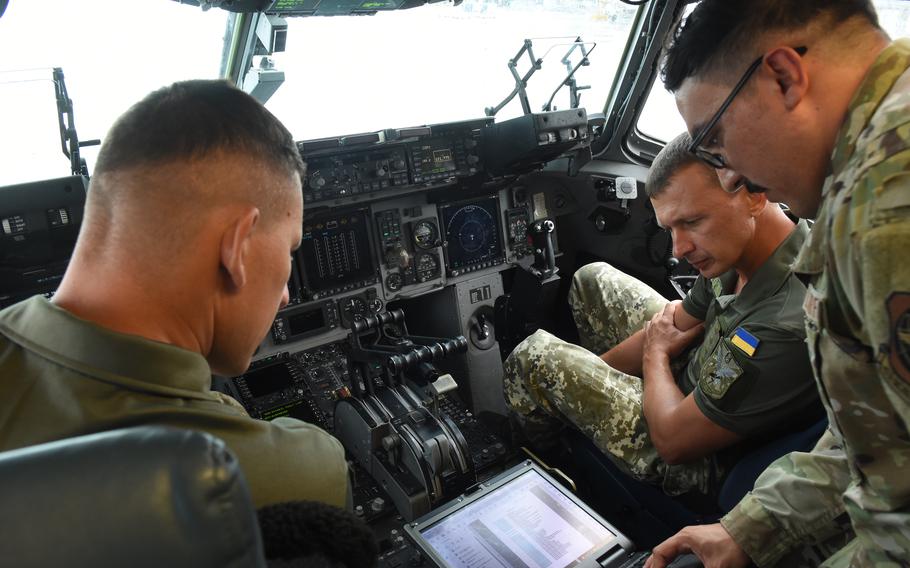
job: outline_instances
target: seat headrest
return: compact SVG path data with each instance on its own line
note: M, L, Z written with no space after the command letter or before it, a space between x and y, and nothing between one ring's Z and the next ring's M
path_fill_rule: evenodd
M41 566L191 566L196 567L265 566L261 537L249 491L236 459L222 441L206 433L159 426L142 426L67 439L2 453L0 459L0 500L3 504L0 519L0 547L4 564L20 567Z

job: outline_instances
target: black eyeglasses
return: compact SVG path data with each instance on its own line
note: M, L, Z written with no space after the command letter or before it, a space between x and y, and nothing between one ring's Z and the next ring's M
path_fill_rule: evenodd
M714 128L724 113L752 75L761 64L765 56L764 54L750 64L744 75L740 79L717 111L704 127L697 133L688 147L688 152L693 154L709 165L717 169L723 169L727 167L726 159L721 155L711 152L701 147L704 140ZM809 49L805 46L792 48L802 57Z

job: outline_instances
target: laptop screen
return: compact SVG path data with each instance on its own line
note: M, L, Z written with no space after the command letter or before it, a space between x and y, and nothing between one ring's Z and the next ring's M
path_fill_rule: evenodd
M408 531L423 548L427 549L445 566L453 568L567 568L577 566L599 566L595 559L628 542L615 530L535 466L527 462L501 476L480 490L477 496L469 495L440 513L432 514L413 524Z

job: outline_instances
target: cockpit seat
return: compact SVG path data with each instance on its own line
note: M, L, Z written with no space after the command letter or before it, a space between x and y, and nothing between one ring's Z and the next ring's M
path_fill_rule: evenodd
M810 452L827 427L829 421L825 418L807 428L770 441L748 453L736 463L722 484L716 503L696 502L684 496L680 498L667 497L658 487L635 480L628 476L598 449L586 436L575 430L566 431L566 442L574 463L573 473L592 494L584 496L593 508L623 531L641 548L649 548L674 534L684 526L714 522L733 507L753 486L757 478L774 460L792 451Z
M212 567L265 567L266 563L255 509L237 460L222 441L206 433L158 426L142 426L67 439L0 453L0 547L2 564L21 568L53 566Z
M723 514L732 509L752 488L758 476L774 461L785 454L795 451L808 452L813 448L827 428L828 422L827 418L823 418L805 430L794 432L775 440L771 441L747 454L737 462L730 472L722 485L718 498L719 509Z

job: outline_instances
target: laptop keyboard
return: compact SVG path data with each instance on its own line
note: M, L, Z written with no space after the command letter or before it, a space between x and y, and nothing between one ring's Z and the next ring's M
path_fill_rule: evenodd
M638 568L643 567L645 563L650 554L649 552L635 552L630 555L626 562L620 565L619 568Z
M703 568L703 564L699 561L697 557L691 554L683 554L675 559L669 564L668 568ZM642 568L650 555L650 552L635 552L622 564L617 568Z

